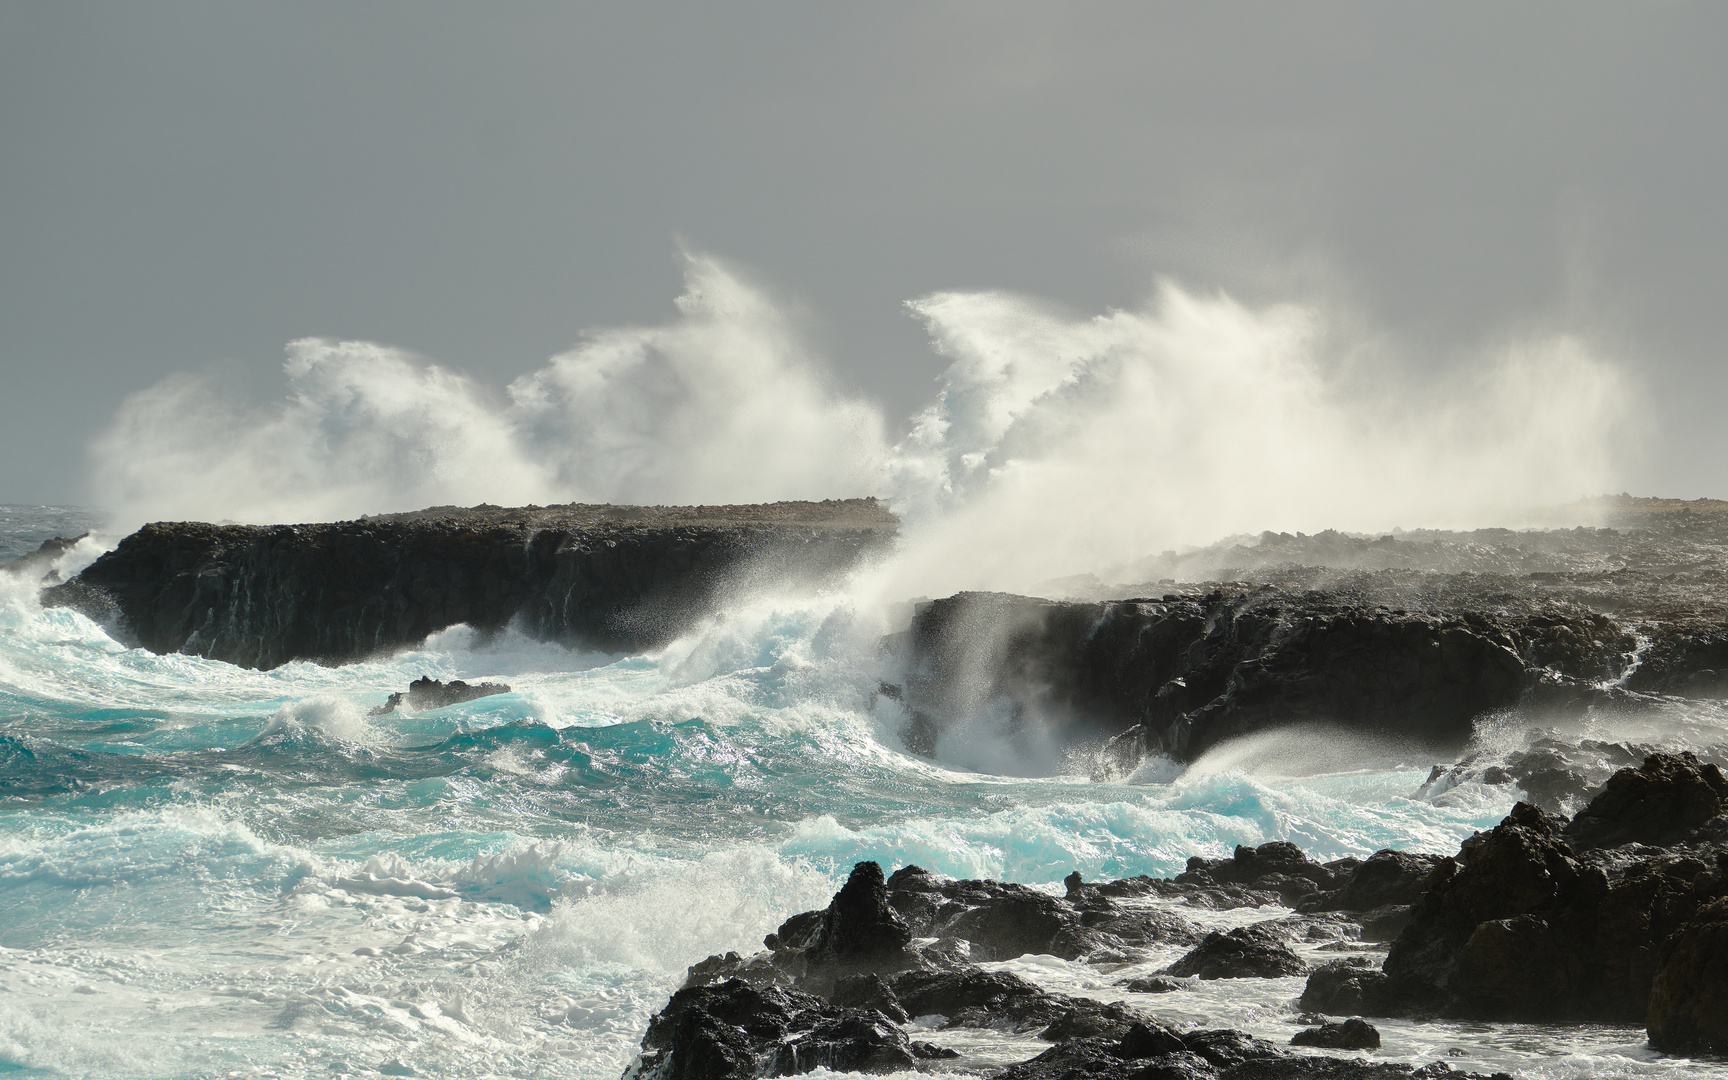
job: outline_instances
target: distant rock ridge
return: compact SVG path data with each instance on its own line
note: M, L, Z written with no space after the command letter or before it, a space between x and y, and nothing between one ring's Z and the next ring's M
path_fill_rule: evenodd
M1440 746L1461 746L1479 717L1518 706L1563 712L1655 694L1728 697L1728 587L1692 587L1683 597L1635 578L1615 590L1472 574L1336 573L1321 588L1240 582L1170 587L1158 596L1099 602L1061 601L999 593L963 593L919 605L909 630L889 643L903 665L904 681L884 688L907 708L906 743L914 751L934 753L944 730L957 721L987 713L1036 726L1068 743L1114 740L1103 767L1130 770L1149 752L1189 761L1225 740L1265 729L1304 723L1335 724Z
M722 608L729 588L757 583L817 585L833 582L896 536L899 520L873 498L743 506L686 507L558 506L445 508L326 524L256 526L171 523L147 524L67 583L43 591L43 601L117 619L141 646L160 653L184 652L265 670L298 659L338 664L417 643L441 629L464 623L486 632L514 624L533 637L602 652L639 652L663 646Z

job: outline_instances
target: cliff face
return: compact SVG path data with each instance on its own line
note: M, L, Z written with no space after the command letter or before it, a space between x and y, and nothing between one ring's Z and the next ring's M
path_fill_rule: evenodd
M128 537L72 581L44 591L43 602L115 613L143 647L159 652L186 652L266 670L296 658L336 663L411 644L455 623L496 630L513 621L534 637L602 651L640 651L664 645L718 608L728 587L752 582L815 584L839 578L866 554L893 541L898 521L872 499L746 507L652 508L613 507L445 508L341 523L266 527L157 522Z
M1644 690L1715 687L1713 663L1724 624L1721 614L1691 610L1662 622L1618 619L1533 584L1473 575L1409 575L1408 607L1381 602L1364 583L1385 585L1384 575L1354 575L1321 590L1238 584L1104 603L1061 602L1000 594L965 593L921 606L900 646L906 673L903 697L909 712L907 744L929 753L952 720L985 712L1048 725L1071 742L1115 738L1113 753L1128 768L1147 750L1188 761L1225 739L1270 727L1322 721L1440 745L1460 745L1483 714L1520 705L1568 708L1627 694L1621 683Z

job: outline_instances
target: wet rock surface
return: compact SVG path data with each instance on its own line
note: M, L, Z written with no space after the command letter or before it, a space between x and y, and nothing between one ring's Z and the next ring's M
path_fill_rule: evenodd
M407 691L391 693L385 703L370 710L368 715L377 716L390 714L403 705L416 710L436 709L484 697L510 693L512 688L506 684L484 683L471 685L459 679L446 683L424 676L411 682Z
M1656 976L1665 971L1664 987L1691 987L1698 975L1688 964L1708 952L1712 906L1728 895L1728 858L1720 842L1719 790L1720 772L1689 754L1654 755L1636 769L1623 769L1571 824L1522 802L1498 827L1467 840L1457 855L1436 864L1404 930L1393 943L1380 971L1361 959L1328 963L1311 974L1300 1005L1330 1014L1434 1015L1495 1020L1649 1022L1653 1044L1665 1037L1658 1016L1676 1016L1674 1031L1689 1030L1681 991L1654 992ZM1633 841L1618 849L1582 852L1567 842L1573 837ZM1641 843L1635 837L1664 837L1677 842L1667 851ZM1670 1045L1696 1047L1697 1039L1677 1033ZM1681 948L1690 925L1697 945Z
M1360 1018L1352 1018L1340 1023L1328 1023L1299 1032L1291 1038L1291 1045L1333 1049L1378 1049L1381 1045L1381 1038L1377 1029Z
M663 645L717 610L724 588L758 579L788 584L828 582L894 539L898 520L873 499L731 507L653 507L587 506L442 508L328 524L256 526L156 522L131 535L72 580L43 591L43 602L106 614L112 609L141 646L160 653L185 652L256 668L272 668L295 658L338 663L419 642L436 631L464 622L485 633L513 624L532 637L597 651L641 651Z
M1007 729L1033 723L1076 742L1109 740L1097 767L1101 774L1128 774L1150 753L1189 761L1229 738L1275 727L1319 722L1411 739L1436 747L1462 747L1479 716L1514 707L1572 716L1592 707L1634 707L1657 696L1728 698L1728 510L1720 503L1672 504L1659 500L1619 500L1606 509L1623 527L1526 533L1495 530L1417 543L1397 536L1316 544L1267 533L1256 548L1270 559L1214 567L1229 580L1125 586L1108 600L1053 600L994 593L965 593L920 605L909 631L894 642L905 673L895 690L906 707L908 747L931 754L949 725L965 717L1005 716ZM1628 747L1630 759L1578 769L1537 755L1504 766L1489 780L1518 783L1550 813L1586 800L1609 773L1643 755ZM1342 561L1298 565L1302 557Z
M1223 932L1215 931L1207 934L1200 944L1169 967L1163 974L1174 977L1197 977L1203 980L1226 978L1278 978L1306 974L1309 966L1290 949L1284 936L1275 927L1259 924Z
M1014 947L1041 948L1085 930L1091 917L1120 940L1127 923L1196 939L1193 925L1126 906L1132 899L1158 896L1145 879L1087 884L1077 873L1068 877L1065 897L995 881L954 881L909 865L885 876L878 863L859 862L827 908L792 916L765 940L766 951L747 958L731 952L691 966L685 986L652 1021L631 1077L721 1078L793 1074L817 1068L870 1072L925 1068L952 1055L940 1046L942 1032L975 1027L1032 1035L1054 1046L996 1075L1020 1080L1161 1077L1207 1080L1228 1076L1411 1076L1411 1066L1356 1063L1299 1055L1238 1030L1172 1028L1134 1005L1052 992L1012 972L981 968L967 959L974 948L1001 957ZM1291 915L1201 938L1198 952L1252 957L1265 978L1290 974L1285 957L1306 968L1283 943L1296 933L1318 941L1351 933L1346 915ZM1287 845L1233 855L1224 874L1286 873L1305 859ZM1363 1043L1370 1028L1360 1022L1322 1027L1340 1048ZM1322 869L1328 882L1347 884L1357 864ZM1169 976L1154 976L1176 990L1190 984ZM910 1038L913 1023L935 1043ZM960 927L972 937L935 935Z
M24 579L39 581L50 585L58 582L58 575L53 573L54 564L88 534L73 537L57 536L44 540L38 548L0 564L0 572Z

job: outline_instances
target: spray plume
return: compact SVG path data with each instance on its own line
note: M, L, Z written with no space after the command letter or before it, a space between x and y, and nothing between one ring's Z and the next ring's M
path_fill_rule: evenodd
M178 375L129 398L93 450L96 495L124 527L164 518L266 522L325 520L439 504L559 502L716 503L881 495L907 518L905 552L876 584L901 595L962 587L1023 587L1053 575L1106 568L1167 548L1249 530L1484 524L1512 509L1554 504L1610 488L1637 431L1637 399L1623 374L1574 336L1524 340L1440 381L1348 368L1319 311L1290 304L1255 310L1224 296L1203 297L1164 283L1143 308L1077 319L1008 293L940 293L910 303L946 363L935 398L891 445L880 409L844 395L765 293L714 258L690 256L678 318L666 325L601 331L510 385L501 401L466 377L381 345L308 339L289 344L287 401L260 409L225 400L199 379Z

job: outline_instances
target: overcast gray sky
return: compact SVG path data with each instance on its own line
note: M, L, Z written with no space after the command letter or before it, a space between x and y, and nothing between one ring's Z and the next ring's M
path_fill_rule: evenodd
M1010 288L1088 312L1139 302L1157 274L1254 302L1306 299L1348 312L1431 364L1528 328L1576 330L1602 342L1646 384L1659 421L1636 477L1644 494L1728 496L1728 367L1721 325L1728 298L1728 5L1717 3L773 4L105 4L4 2L0 27L0 502L75 502L87 497L87 448L124 397L176 371L216 371L260 402L280 393L283 343L310 334L401 346L500 387L596 327L667 319L680 288L679 242L738 263L799 311L843 380L902 417L928 396L940 365L902 301L942 288Z

